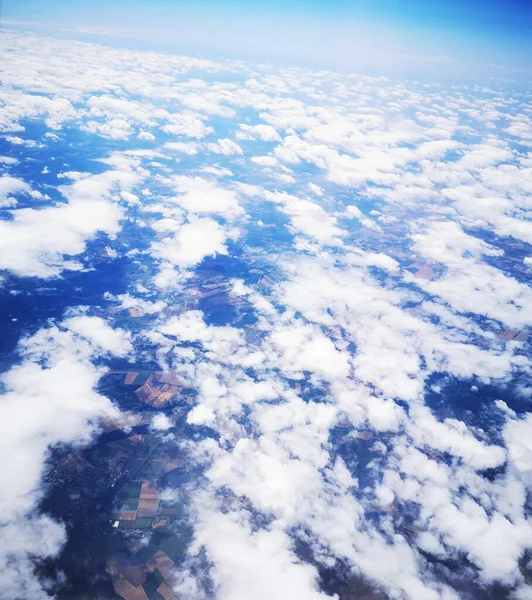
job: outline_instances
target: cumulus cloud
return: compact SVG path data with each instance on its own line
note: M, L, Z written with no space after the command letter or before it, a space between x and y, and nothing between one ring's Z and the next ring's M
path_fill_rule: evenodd
M207 256L213 256L217 253L226 255L227 251L224 243L227 236L225 229L213 220L205 218L195 220L178 228L177 232L154 246L155 255L174 265L186 268L197 264Z
M109 352L116 356L122 357L131 355L133 348L130 340L131 334L123 330L115 330L111 328L99 317L79 316L69 318L64 321L64 325L70 330L89 341L92 347Z
M76 270L82 268L82 264L63 258L79 255L85 250L87 240L92 238L100 231L113 235L119 230L119 222L123 214L120 207L104 200L80 200L66 204L59 204L41 209L20 209L13 216L13 220L0 222L0 268L11 270L20 275L26 276L49 277L59 274L62 269Z
M227 247L225 243L229 236L233 234L211 218L191 218L190 222L185 224L167 219L159 228L159 231L163 231L168 234L162 241L152 244L151 254L162 262L161 270L155 279L156 285L163 288L175 285L177 281L178 273L175 269L186 270L198 264L206 257L218 254L227 254Z
M237 195L234 191L225 189L218 186L214 183L198 177L192 177L180 176L173 179L172 184L180 195L175 198L175 202L191 213L202 214L212 213L231 218L243 212L239 204Z
M65 531L62 525L39 513L36 508L42 493L39 484L49 447L58 444L80 444L89 442L97 428L99 418L118 414L116 409L109 400L94 390L105 369L93 365L92 358L107 352L120 354L130 350L127 332L111 327L99 317L79 316L38 331L32 336L23 340L19 348L22 361L1 376L5 391L0 398L3 458L2 471L5 483L0 494L1 516L5 533L0 549L1 576L0 583L2 593L12 598L47 598L48 596L34 574L32 559L52 557L59 552L65 540Z
M432 281L419 281L419 285L430 293L441 297L458 311L482 314L500 321L512 327L523 327L532 320L531 306L532 292L528 286L504 274L498 269L479 260L483 255L500 256L503 252L494 248L478 238L466 234L457 223L445 222L431 225L427 234L414 234L415 249L429 260L444 264L448 271L441 277Z
M48 277L87 266L86 243L101 234L117 236L116 249L132 263L120 294L105 296L112 313L143 315L137 336L150 344L143 354L197 391L186 419L189 429L208 425L214 437L195 435L181 441L190 465L203 469L186 506L195 537L177 577L176 592L186 600L213 593L220 598L326 598L319 586L319 569L342 567L337 577L361 577L394 598L455 600L460 576L481 589L492 582L512 586L522 598L524 579L518 564L532 539L526 504L530 478L530 418L491 400L530 374L525 341L532 314L525 244L532 236L528 221L531 159L511 138L528 139L526 110L504 92L403 82L298 69L250 68L242 63L218 63L7 33L1 129L24 137L16 152L41 151L42 140L25 139L23 119L39 119L56 133L42 139L55 144L66 121L104 149L120 147L83 174L57 145L58 178L65 202L15 209L17 193L26 201L43 201L17 173L19 163L3 160L0 197L12 209L0 224L0 266L21 275ZM33 574L33 560L57 554L65 540L65 528L35 510L43 466L50 444L90 442L100 416L116 413L110 402L94 390L109 356L134 359L134 334L110 326L84 308L24 339L19 346L21 362L3 375L2 419L6 480L1 503L7 543L0 547L1 584L9 597L47 597ZM235 256L244 274L208 273L224 285L220 300L238 306L239 321L227 326L209 325L198 307L198 267L205 258L228 254L237 236L241 242ZM166 432L173 418L160 412L151 417L149 432ZM461 389L476 390L477 406L467 411L459 404ZM198 577L197 558L209 565ZM180 491L166 489L165 498L176 499ZM451 566L442 577L439 560ZM484 398L478 390L492 385ZM241 316L253 312L252 324Z
M0 201L2 201L9 197L11 194L24 193L22 192L29 193L31 189L30 185L20 179L12 177L7 175L3 175L0 179Z
M214 153L226 155L239 155L243 154L242 148L232 140L227 138L220 139L215 143L208 143L206 146L209 151Z
M163 413L158 413L151 419L151 427L158 431L166 431L172 427L172 423L170 419Z
M239 133L237 131L237 139L246 140L253 140L258 139L267 142L278 142L282 139L274 127L264 124L253 125L241 124Z
M211 514L198 524L196 531L196 543L205 546L209 557L215 565L211 572L216 589L216 596L222 599L244 600L251 595L258 600L266 600L274 597L287 600L296 597L303 597L312 600L324 599L330 597L318 590L316 569L298 560L292 551L290 538L284 532L277 530L260 530L254 532L244 515ZM185 580L176 588L188 598L192 590Z
M196 139L201 139L214 131L214 129L206 124L196 116L184 113L182 114L170 114L168 119L169 123L165 125L161 128L164 132L174 136L181 136Z
M76 175L72 184L68 186L62 186L60 190L68 201L41 208L25 208L14 211L11 220L0 221L0 268L7 269L24 276L50 277L58 275L62 270L80 270L84 265L70 258L84 253L87 242L101 232L113 236L120 230L120 222L124 215L124 211L118 203L112 200L112 192L118 188L127 191L133 184L141 181L142 175L135 171L135 161L125 155L114 154L103 161L114 168L97 175L81 176Z
M513 467L519 472L524 479L527 485L532 485L532 444L531 439L532 417L530 414L521 419L512 419L507 422L503 430L504 439L508 448L509 458Z

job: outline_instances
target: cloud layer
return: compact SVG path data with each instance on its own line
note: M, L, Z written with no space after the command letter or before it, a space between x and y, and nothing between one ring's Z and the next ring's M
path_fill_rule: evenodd
M95 387L113 357L150 364L181 379L197 393L186 417L191 436L177 442L200 476L183 497L194 536L176 579L176 594L183 600L214 596L221 599L324 598L339 593L325 581L331 570L346 586L361 581L391 598L422 600L481 597L498 584L516 598L526 598L524 557L532 538L530 518L530 349L527 332L532 320L530 197L532 191L526 97L517 90L406 82L366 76L249 65L133 51L7 32L4 41L1 133L12 160L1 160L0 200L7 212L0 222L0 259L6 296L57 284L88 303L48 323L28 321L14 357L2 377L3 483L0 501L6 542L0 546L1 592L10 597L48 597L34 571L35 561L58 555L67 535L62 524L40 513L41 479L50 447L59 444L89 445L101 419L118 411ZM171 430L170 416L160 411L148 420L154 436ZM116 291L84 289L94 272ZM110 324L126 311L138 321L131 327ZM74 287L68 281L68 271L81 272ZM22 168L29 156L35 170Z

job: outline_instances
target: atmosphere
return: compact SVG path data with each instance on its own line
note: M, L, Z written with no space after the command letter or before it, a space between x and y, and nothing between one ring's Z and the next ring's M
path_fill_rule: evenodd
M423 76L436 70L449 75L486 78L499 77L522 80L531 78L530 57L532 50L532 4L527 1L470 0L466 1L426 2L421 0L281 1L260 2L199 0L193 3L182 0L157 0L150 2L110 0L81 3L64 0L27 0L23 3L4 0L3 15L7 27L18 24L64 30L70 28L84 35L120 35L123 43L158 49L198 52L214 57L219 55L277 61L287 64L301 63L342 68L376 69L387 74L394 72Z

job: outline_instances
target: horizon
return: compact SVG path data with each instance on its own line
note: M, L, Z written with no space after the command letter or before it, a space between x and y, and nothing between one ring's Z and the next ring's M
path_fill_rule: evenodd
M532 36L527 35L532 27L532 3L514 1L508 3L479 1L435 3L426 4L417 0L402 2L391 0L344 2L270 2L260 7L250 6L250 2L217 2L205 0L191 6L187 2L158 0L148 6L140 2L128 2L126 15L123 2L115 0L110 2L97 1L86 7L61 0L46 2L35 0L22 4L7 0L2 7L2 21L5 27L20 27L52 34L75 35L106 45L106 41L135 49L206 55L212 58L224 57L252 62L269 61L279 64L412 78L448 77L458 80L508 82L527 85L531 79Z

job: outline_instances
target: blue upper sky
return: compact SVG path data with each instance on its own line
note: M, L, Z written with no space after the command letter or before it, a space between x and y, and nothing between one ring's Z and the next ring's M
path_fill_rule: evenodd
M213 0L155 0L148 3L137 0L94 0L89 3L72 2L68 0L5 0L2 14L6 21L32 21L69 27L112 31L128 29L137 46L226 55L242 58L259 58L329 65L341 68L409 71L416 74L432 74L435 69L452 73L461 72L469 76L485 75L500 78L530 79L529 65L532 54L532 2L525 0L449 0L445 2L420 0L271 0L264 2Z

